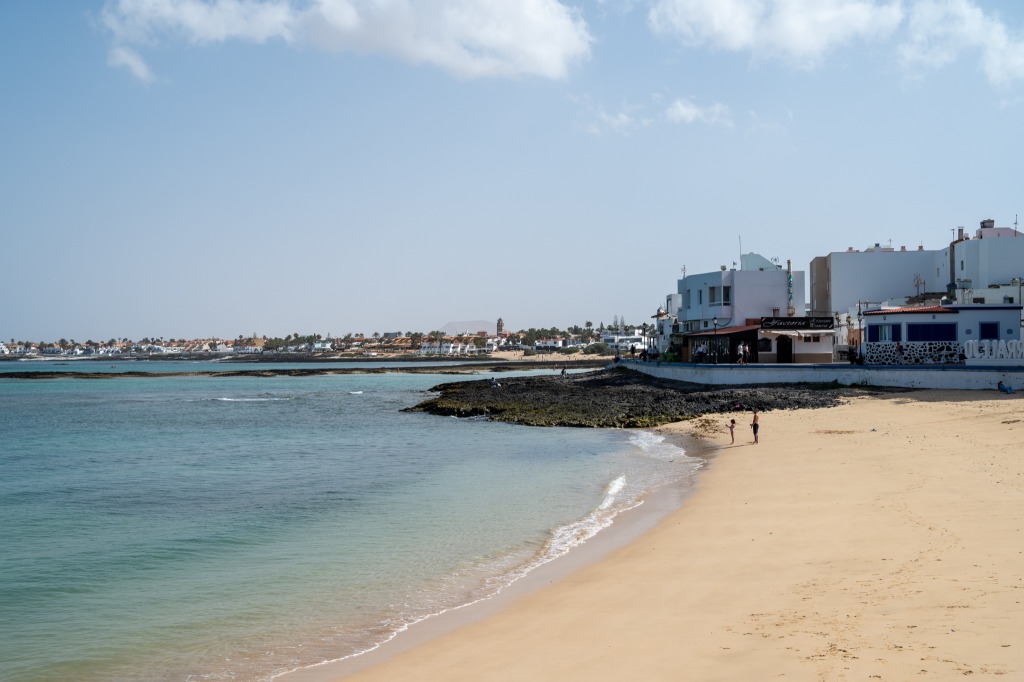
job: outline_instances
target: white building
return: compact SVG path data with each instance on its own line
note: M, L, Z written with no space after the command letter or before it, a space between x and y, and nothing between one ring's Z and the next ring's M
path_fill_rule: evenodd
M939 251L931 250L884 247L877 244L862 251L850 248L843 252L835 252L813 259L810 264L810 314L822 316L839 314L844 315L856 308L859 302L904 299L926 291L945 292L947 279L940 273L943 260L948 264L949 256Z
M996 228L993 220L989 219L982 222L973 239L965 236L961 227L958 233L958 239L942 252L944 257L935 270L941 272L956 300L963 303L1020 304L1020 282L1024 275L1024 234L1013 228Z
M983 220L973 239L959 227L956 238L946 248L935 250L894 248L877 244L862 251L850 248L813 259L810 265L810 306L812 315L837 315L855 314L858 304L887 301L905 304L912 299L920 301L929 298L936 301L945 296L962 304L981 303L1002 305L1020 303L1020 281L1024 276L1024 234L1013 228L996 228L993 219Z
M761 334L761 318L804 318L806 307L804 272L792 270L790 262L785 267L758 254L748 253L741 256L740 269L722 267L717 271L685 276L677 282L677 293L667 296L665 307L655 316L658 351L679 353L684 360L695 359L693 350L707 348L700 360L709 357L718 362L735 361L737 347L741 342L751 347L753 361L772 362L782 359L799 362L827 361L831 359L831 330L792 329L784 333Z
M1024 366L1024 347L1021 343L1021 305L940 305L869 310L864 313L865 339L862 351L865 364L912 364L921 365L950 364L987 365L998 364Z

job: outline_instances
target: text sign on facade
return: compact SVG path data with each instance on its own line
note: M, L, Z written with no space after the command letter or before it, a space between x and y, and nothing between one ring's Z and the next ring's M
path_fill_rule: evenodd
M762 330L830 330L834 329L834 317L762 317L760 325Z

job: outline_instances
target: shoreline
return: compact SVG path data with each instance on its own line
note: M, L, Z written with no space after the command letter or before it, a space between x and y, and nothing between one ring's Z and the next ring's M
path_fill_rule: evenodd
M753 446L746 420L738 424L736 446L720 431L711 434L715 463L701 471L695 492L653 527L589 564L571 569L535 591L512 597L477 619L459 623L353 672L317 667L316 681L343 679L370 682L412 678L459 680L557 679L561 680L678 679L725 680L785 677L792 679L945 679L967 675L1010 676L1024 672L1024 609L1021 605L1024 569L1024 465L1018 453L1024 430L1019 396L999 396L988 392L931 390L905 394L854 396L832 410L771 411L762 416L761 444ZM657 429L694 435L695 423L682 423Z
M206 362L212 368L175 371L147 371L143 369L126 369L122 371L99 371L91 369L73 370L55 370L43 369L0 371L0 379L17 380L155 378L190 376L218 377L264 377L317 376L365 374L431 374L461 376L490 372L495 373L547 370L557 373L564 367L573 370L599 370L607 366L609 359L580 358L574 361L550 360L432 360L408 360L398 366L378 367L373 366L363 367L259 368L259 363L235 362ZM38 366L57 366L75 364L107 364L93 359L58 363L44 360L27 362L38 362ZM122 365L143 366L149 362L161 362L161 360L141 360L137 361L120 361ZM395 361L384 359L370 361L358 360L357 364L371 365ZM353 362L348 360L318 360L309 364L324 364ZM212 367L238 367L238 369L216 369ZM284 364L301 364L301 361L292 361ZM189 362L178 360L182 364Z
M491 595L420 620L370 649L312 665L307 665L272 676L274 682L323 682L340 679L374 667L459 629L492 617L524 597L536 593L634 542L678 509L695 490L699 479L714 458L716 448L701 437L677 432L662 433L660 429L636 429L657 433L682 449L686 457L701 460L701 466L687 477L645 493L637 505L618 513L612 523L566 553L539 565ZM691 485L682 487L686 480Z

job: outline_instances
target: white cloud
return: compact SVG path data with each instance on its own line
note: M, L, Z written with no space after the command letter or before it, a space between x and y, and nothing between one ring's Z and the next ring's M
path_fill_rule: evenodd
M720 102L707 107L701 107L686 99L678 98L671 103L664 112L666 117L670 122L687 124L702 123L727 127L732 127L733 123L730 108Z
M154 77L147 65L135 51L124 46L112 48L109 52L108 57L108 65L115 67L122 67L128 69L136 78L144 83L148 83L153 82Z
M656 0L649 14L649 22L655 32L676 36L685 44L737 51L746 50L759 55L780 56L806 66L815 65L828 51L856 40L872 40L888 36L896 30L903 18L903 10L899 0L881 3L870 0Z
M907 40L901 48L901 56L909 67L939 68L957 60L964 51L979 51L983 70L990 81L997 85L1004 86L1024 77L1024 39L1011 36L1007 27L997 18L986 13L969 0L924 0L915 4L909 16Z
M984 10L973 0L655 0L648 17L653 32L676 37L687 46L749 52L757 57L779 57L805 67L817 65L830 51L861 41L894 41L904 65L913 69L938 68L950 64L970 52L976 53L982 69L991 83L1002 87L1024 79L1024 37L1019 30L1014 32L995 14Z
M412 63L436 66L460 77L503 77L536 76L555 79L565 77L573 64L589 55L592 39L582 17L556 0L519 0L515 2L483 3L476 0L311 0L107 0L102 20L113 36L112 52L129 46L150 45L167 38L179 38L196 44L236 40L260 43L275 39L337 52L347 51L397 56Z
M604 126L617 132L624 133L632 129L636 125L635 121L631 115L625 111L621 111L615 114L610 114L602 110L599 113L599 120Z

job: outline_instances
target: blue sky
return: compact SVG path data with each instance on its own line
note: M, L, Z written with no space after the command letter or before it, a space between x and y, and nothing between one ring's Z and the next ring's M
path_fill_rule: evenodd
M0 8L0 92L0 266L6 286L0 304L0 339L34 340L355 333L433 330L452 320L504 319L511 329L649 319L682 272L708 272L750 250L805 270L814 256L879 243L941 249L959 224L974 230L985 217L1009 227L1024 210L1024 4L977 0L640 0L565 2L553 0L85 0L73 3L8 0Z

